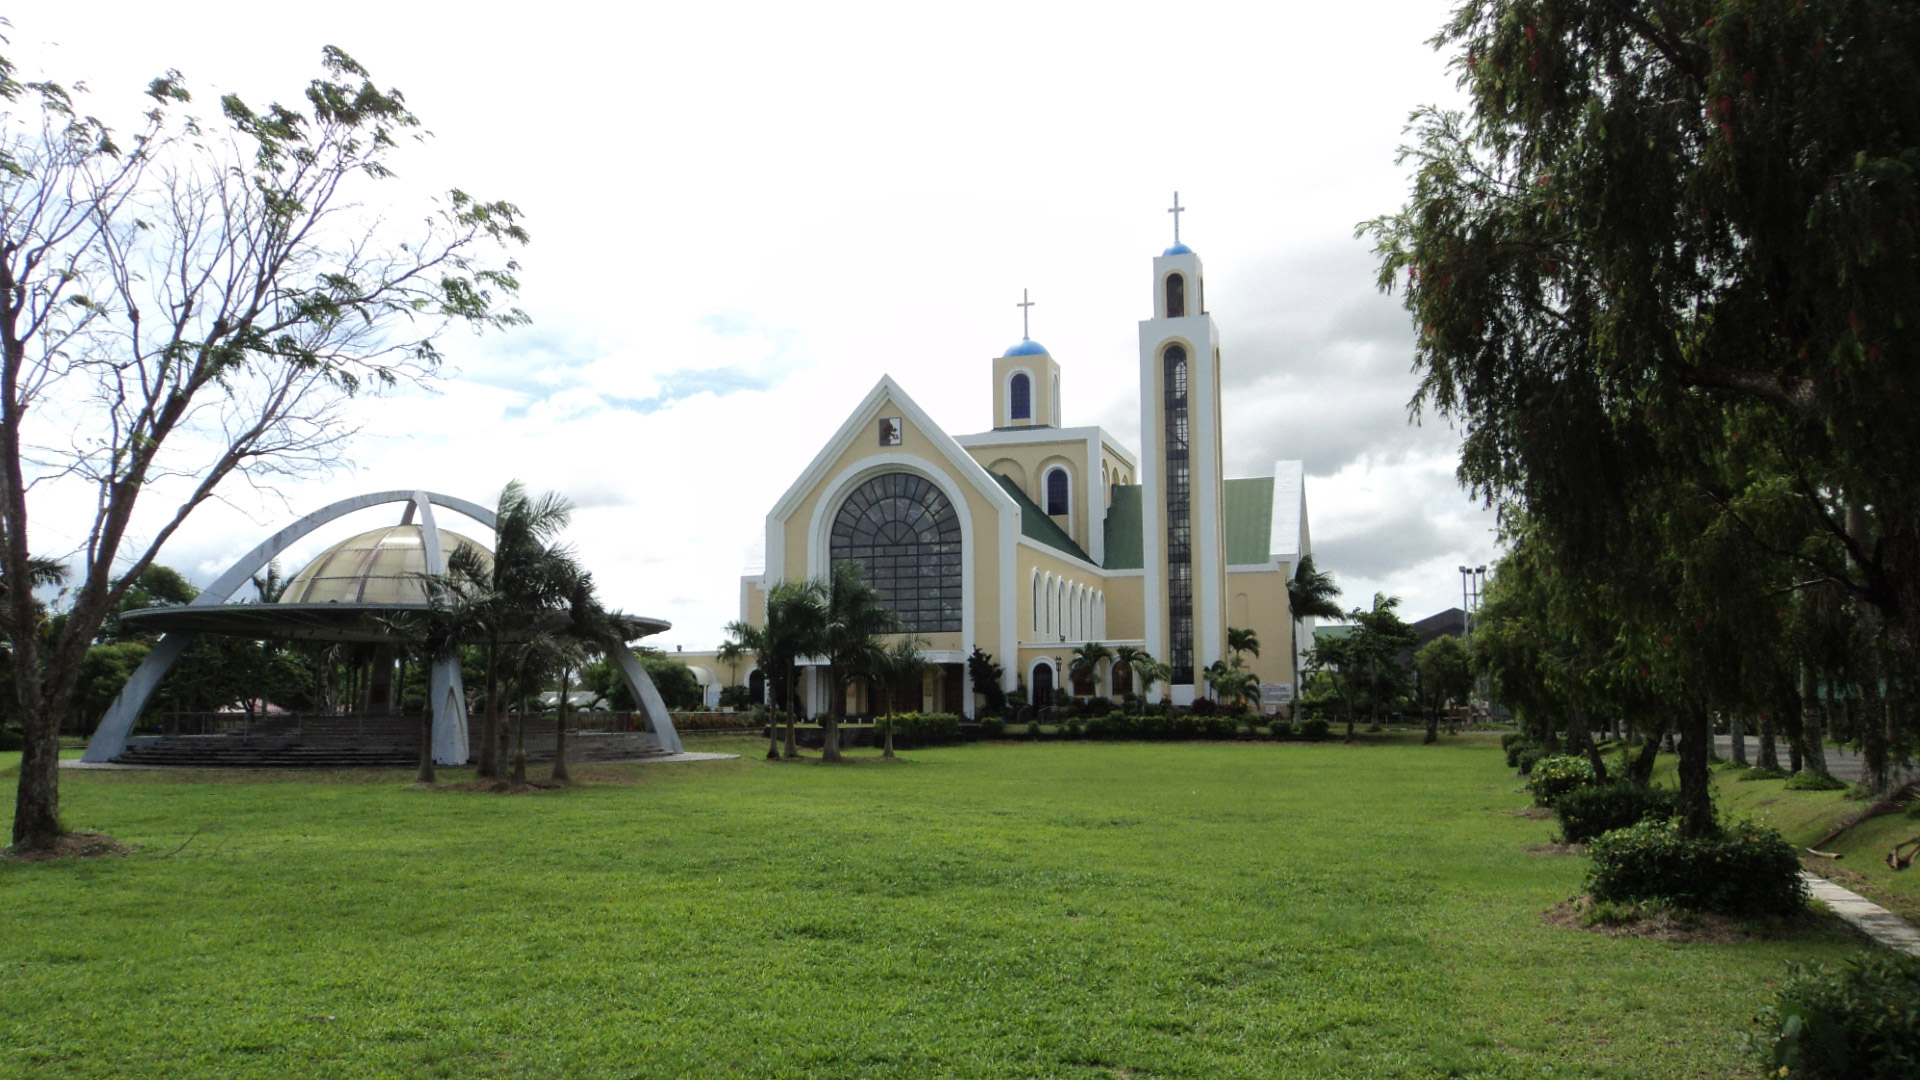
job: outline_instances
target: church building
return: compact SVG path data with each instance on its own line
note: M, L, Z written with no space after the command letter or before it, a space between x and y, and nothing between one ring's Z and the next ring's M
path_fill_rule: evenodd
M1069 674L1075 647L1091 642L1142 649L1172 667L1172 682L1151 688L1150 699L1186 704L1206 695L1205 669L1216 660L1232 661L1228 628L1254 630L1261 653L1243 660L1261 681L1266 707L1291 699L1298 653L1285 585L1310 545L1301 462L1280 461L1269 476L1228 478L1223 467L1220 345L1216 325L1206 308L1204 268L1196 252L1179 242L1176 213L1175 243L1152 261L1150 315L1139 323L1140 451L1096 426L1066 426L1062 367L1044 346L1026 337L991 361L993 416L978 433L952 434L940 428L893 377L881 378L767 514L764 570L742 579L742 620L760 626L768 588L780 580L824 577L840 562L855 561L937 668L911 709L974 714L965 661L976 647L1002 665L1004 690L1022 690L1033 703L1050 702L1056 688L1114 697L1136 689L1124 669L1075 685ZM809 668L805 684L808 713L827 710L825 668ZM850 716L884 706L856 686L847 690ZM704 669L707 655L683 657Z

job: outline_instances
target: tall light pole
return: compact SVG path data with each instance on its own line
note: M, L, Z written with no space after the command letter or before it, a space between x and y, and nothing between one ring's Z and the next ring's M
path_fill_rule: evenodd
M1479 604L1484 588L1487 567L1483 565L1472 567L1461 565L1458 569L1462 577L1464 635L1466 642L1470 644L1474 614Z

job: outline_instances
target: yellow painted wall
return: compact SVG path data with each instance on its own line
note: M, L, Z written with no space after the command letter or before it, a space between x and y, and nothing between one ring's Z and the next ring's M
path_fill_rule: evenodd
M1260 643L1261 657L1244 657L1247 666L1259 676L1262 682L1294 682L1292 626L1285 585L1287 578L1283 572L1237 572L1226 575L1228 600L1228 627L1253 629Z

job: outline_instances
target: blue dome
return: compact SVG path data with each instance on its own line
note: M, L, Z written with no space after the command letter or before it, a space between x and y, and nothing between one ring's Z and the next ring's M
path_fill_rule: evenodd
M1003 353L1003 357L1025 356L1032 355L1048 355L1047 349L1042 345L1029 339L1023 339L1022 341L1010 347Z
M1163 252L1163 256L1184 255L1189 255L1194 253L1192 249L1183 243L1177 242Z

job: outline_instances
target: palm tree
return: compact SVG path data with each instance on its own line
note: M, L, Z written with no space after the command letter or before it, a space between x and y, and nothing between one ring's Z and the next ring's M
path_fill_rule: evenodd
M626 647L620 618L601 606L590 574L582 572L574 585L573 595L569 598L567 627L556 635L555 653L560 665L560 695L556 716L555 755L550 777L553 781L566 782L570 780L567 768L566 741L571 676L586 664L594 654Z
M1317 569L1312 554L1306 554L1301 557L1294 576L1286 583L1292 617L1296 622L1307 617L1334 619L1342 618L1344 613L1335 602L1341 592L1331 575Z
M1217 700L1226 700L1244 703L1250 699L1257 700L1259 689L1258 679L1255 674L1240 667L1230 665L1217 660L1204 671L1204 679Z
M870 675L878 668L882 649L877 640L898 630L899 622L883 602L877 590L866 581L859 565L851 561L838 564L826 579L813 584L823 599L824 621L812 652L827 659L828 679L832 694L827 715L823 718L823 761L841 761L837 727L845 714L845 687L854 679Z
M497 500L495 530L496 541L488 581L487 603L492 609L487 620L486 701L479 772L484 777L499 776L502 734L499 711L501 692L498 664L503 633L528 633L557 606L565 603L582 572L569 549L555 544L555 538L571 519L571 502L554 492L534 499L517 480L508 483ZM462 546L449 559L449 565L469 550Z
M887 715L882 724L884 739L883 758L894 758L894 726L892 722L894 689L899 683L923 679L928 671L936 666L923 655L922 650L929 644L919 637L906 637L896 642L886 650L883 669L887 691L886 697Z
M1144 650L1133 646L1119 646L1114 650L1111 664L1109 669L1110 673L1116 670L1125 669L1130 675L1130 690L1137 681L1139 674L1139 664L1143 661L1152 659L1151 655ZM1140 690L1138 694L1143 695L1145 690Z
M1227 640L1228 646L1234 657L1232 666L1237 669L1243 667L1242 653L1250 653L1257 659L1260 655L1260 644L1255 630L1230 627L1227 632Z
M772 702L785 716L785 757L791 759L798 756L794 730L796 685L795 666L801 657L814 654L814 644L821 635L827 617L821 591L814 581L781 581L768 591L763 625L757 628L738 622L729 625L728 632L754 651L760 667L765 674Z
M487 586L484 569L464 547L450 560L447 573L425 575L422 583L427 602L426 610L405 613L388 620L388 626L407 640L419 651L429 671L434 663L456 657L463 642L484 635L483 623L490 609L484 603ZM448 704L434 699L429 691L427 707L422 713L420 756L416 781L431 785L436 779L432 742L434 718ZM274 581L271 569L267 581ZM263 597L269 591L261 586Z
M1143 652L1140 659L1133 664L1141 682L1140 698L1141 702L1140 713L1144 715L1146 697L1156 685L1169 682L1174 674L1170 665Z
M1114 656L1113 650L1099 642L1089 642L1074 648L1069 667L1070 677L1076 681L1083 679L1094 687L1094 695L1098 696L1102 663L1111 664Z
M729 628L730 637L722 643L716 653L717 661L727 665L729 670L729 686L738 684L738 665L748 654L749 648L737 635L733 635Z

